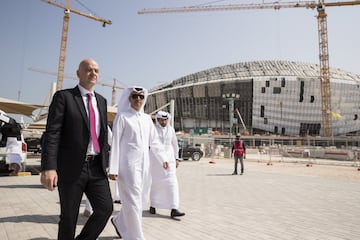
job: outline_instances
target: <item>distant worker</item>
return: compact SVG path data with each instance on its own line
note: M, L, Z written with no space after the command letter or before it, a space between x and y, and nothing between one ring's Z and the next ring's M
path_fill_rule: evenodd
M167 209L171 210L170 215L172 218L186 215L184 213L179 211L179 188L176 173L176 169L179 164L179 155L178 157L179 150L178 143L174 128L170 124L171 115L168 112L160 111L155 115L155 124L159 139L165 149L168 162L162 162L161 158L159 159L156 151L150 151L150 159L151 163L150 165L152 180L150 195L150 214L156 214L156 208Z
M232 148L232 152L234 159L234 173L233 171L232 175L237 175L238 173L237 169L238 165L238 162L240 162L241 167L241 171L240 175L243 175L244 171L244 165L243 160L246 156L246 146L243 140L240 140L240 134L237 134L236 137L235 142L234 140Z

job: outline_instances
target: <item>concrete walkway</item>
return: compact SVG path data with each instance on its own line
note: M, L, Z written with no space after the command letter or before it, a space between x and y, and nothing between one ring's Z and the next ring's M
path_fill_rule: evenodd
M233 164L232 159L215 159L203 158L199 162L189 161L182 161L178 170L178 176L180 187L181 210L187 214L178 220L174 220L169 217L170 211L158 209L156 215L151 215L145 210L143 214L143 229L147 240L178 240L183 239L200 240L237 240L241 239L252 240L346 240L355 240L360 239L360 173L355 166L341 166L334 164L321 165L317 164L307 167L302 162L294 163L281 162L274 158L271 165L266 165L268 159L257 159L257 156L249 156L245 163L245 175L232 176ZM41 240L56 239L59 208L58 193L45 190L39 183L39 175L18 177L0 177L0 240ZM101 240L118 239L110 221L99 238ZM80 214L77 233L87 219ZM119 210L121 205L115 203L115 209ZM85 209L82 203L81 212Z

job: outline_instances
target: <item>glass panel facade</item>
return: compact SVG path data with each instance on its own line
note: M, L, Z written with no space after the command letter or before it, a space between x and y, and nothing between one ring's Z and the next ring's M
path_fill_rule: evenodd
M238 109L248 129L254 132L267 132L287 135L316 134L322 134L322 116L321 91L318 65L286 61L257 61L232 64L214 68L185 76L176 80L165 86L159 86L152 91L146 105L146 111L150 112L175 99L175 127L179 130L188 130L198 126L213 128L215 130L229 128L229 101L223 98L224 94L234 93L238 98L234 98L234 108ZM338 135L360 131L360 103L360 75L358 75L337 69L330 69L331 83L331 110L333 114L332 122L333 134ZM239 124L239 120L235 119L235 123Z

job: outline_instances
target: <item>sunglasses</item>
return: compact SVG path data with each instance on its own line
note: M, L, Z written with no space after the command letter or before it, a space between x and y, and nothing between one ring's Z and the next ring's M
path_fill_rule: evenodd
M142 101L145 97L145 96L141 94L133 94L131 95L132 99L135 99L140 98Z

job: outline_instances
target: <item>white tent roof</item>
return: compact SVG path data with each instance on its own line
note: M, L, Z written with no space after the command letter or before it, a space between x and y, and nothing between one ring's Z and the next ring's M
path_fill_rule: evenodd
M45 107L45 106L35 104L31 104L23 102L12 100L0 97L0 109L5 112L9 114L19 114L24 115L29 117L33 117L33 111Z

